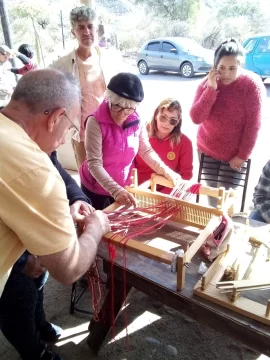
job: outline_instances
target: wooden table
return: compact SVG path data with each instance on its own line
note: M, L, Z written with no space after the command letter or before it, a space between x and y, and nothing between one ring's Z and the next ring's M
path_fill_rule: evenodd
M201 261L205 261L199 253L194 257L187 270L186 283L184 289L180 292L176 292L176 275L171 272L169 266L146 258L143 256L126 251L126 293L128 294L132 287L177 310L184 314L217 330L255 350L264 354L270 357L270 327L267 326L208 301L193 295L193 288L201 276L198 272L198 268ZM103 321L97 322L92 319L89 326L90 333L87 340L88 345L93 351L98 352L103 342L111 327L111 266L108 256L108 248L102 243L97 254L103 259L104 269L108 276L108 281L107 285L109 290L102 307ZM123 278L124 274L123 261L123 252L120 248L117 252L114 268L114 313L116 318L123 304L124 287ZM251 221L251 226L260 226L263 224L257 222ZM263 291L266 297L270 298L270 291Z

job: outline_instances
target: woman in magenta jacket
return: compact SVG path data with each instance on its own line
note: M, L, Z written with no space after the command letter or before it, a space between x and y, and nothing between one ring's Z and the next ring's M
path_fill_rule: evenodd
M136 201L132 194L127 191L124 187L131 184L131 177L134 166L134 159L138 152L152 170L174 182L182 180L178 174L172 171L169 167L165 165L154 151L150 145L145 127L140 119L136 109L144 97L143 87L140 80L136 75L129 73L120 73L111 78L105 93L105 99L100 105L96 111L87 118L85 144L87 157L80 168L81 187L84 192L91 201L94 208L102 210L115 200L123 205L136 205Z
M249 158L255 145L261 121L262 98L265 91L263 84L260 78L255 74L243 69L244 60L244 48L233 39L224 42L216 49L214 57L214 67L206 78L198 87L194 101L190 111L190 115L193 122L199 125L197 136L197 144L199 152L203 153L220 162L219 169L216 170L222 175L221 171L225 166L235 170L232 174L240 170L245 161Z

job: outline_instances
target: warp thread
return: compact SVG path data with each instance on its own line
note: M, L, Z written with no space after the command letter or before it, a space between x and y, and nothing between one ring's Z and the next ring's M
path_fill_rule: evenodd
M127 262L126 249L126 245L129 239L133 239L139 236L153 233L157 230L161 228L169 221L171 217L182 211L181 207L170 201L165 200L155 205L144 207L129 209L125 209L107 212L110 221L113 234L110 239L114 239L118 235L122 236L121 242L123 245L123 274L124 296L125 313L126 341L128 341L128 336L127 299L126 288L127 283L126 272ZM100 284L97 286L98 290L98 298L95 292L95 282L100 280L100 273L96 262L89 270L87 279L92 296L94 315L94 321L100 321L99 308L102 293ZM110 263L111 299L111 322L113 337L115 339L115 324L114 281L114 264L117 254L115 246L107 240ZM185 201L189 201L193 195L199 195L201 184L196 184L189 186L188 183L177 184L170 194L171 197Z

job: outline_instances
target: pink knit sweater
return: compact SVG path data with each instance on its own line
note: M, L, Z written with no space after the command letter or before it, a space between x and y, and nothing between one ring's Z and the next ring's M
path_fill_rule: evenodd
M250 156L255 144L260 126L261 120L261 115L262 99L265 93L265 88L260 78L256 75L247 71L245 71L232 83L226 86L219 80L217 91L207 87L207 80L204 80L202 84L198 87L196 94L190 113L191 118L194 123L199 125L197 137L197 146L200 151L218 160L230 161L235 155L246 161Z

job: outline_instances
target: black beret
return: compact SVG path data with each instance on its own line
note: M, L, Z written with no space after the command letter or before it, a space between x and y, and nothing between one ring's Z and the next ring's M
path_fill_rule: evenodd
M107 87L107 88L115 93L120 96L127 99L132 100L136 102L140 102L142 101L144 97L144 93L141 81L140 80L137 76L131 73L128 73L122 72L112 77Z

